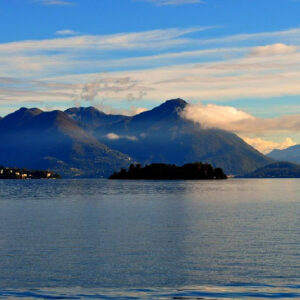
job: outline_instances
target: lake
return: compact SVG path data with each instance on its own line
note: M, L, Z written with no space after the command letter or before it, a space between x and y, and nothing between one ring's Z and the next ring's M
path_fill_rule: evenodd
M300 299L300 179L232 179L224 181L115 181L93 180L52 180L23 181L5 180L0 181L0 298L11 299L227 299Z

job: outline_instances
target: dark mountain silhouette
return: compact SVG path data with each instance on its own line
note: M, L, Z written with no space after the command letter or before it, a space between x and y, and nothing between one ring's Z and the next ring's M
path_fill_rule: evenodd
M228 174L245 174L272 162L272 159L268 158L243 141L243 140L233 133L218 129L205 129L194 123L181 117L181 111L188 105L183 99L176 99L167 101L161 105L151 110L112 124L109 128L99 127L95 129L95 135L102 142L111 147L129 155L138 161L144 164L155 163L163 163L181 165L195 161L200 161L210 163L215 167L220 167ZM112 138L109 133L117 135Z
M295 145L283 150L274 150L267 155L269 157L273 159L281 161L285 161L295 163L299 163L300 165L300 145Z
M299 165L287 162L276 162L258 169L251 173L244 176L242 177L249 178L300 178L300 167Z
M43 112L37 109L27 109L23 108L7 116L0 121L0 137L1 141L0 150L0 164L13 167L15 166L24 168L39 169L50 169L58 173L64 177L94 177L109 176L113 170L117 170L121 167L125 167L129 165L130 159L128 156L109 148L101 143L91 135L79 127L77 123L66 114L60 111Z

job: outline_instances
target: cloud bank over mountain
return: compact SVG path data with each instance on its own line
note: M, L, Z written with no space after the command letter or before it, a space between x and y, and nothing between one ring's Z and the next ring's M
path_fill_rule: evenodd
M291 115L282 117L272 118L257 118L248 113L233 107L209 104L208 105L199 104L195 105L187 105L181 114L183 118L190 120L194 122L203 128L217 128L234 132L238 134L249 144L263 153L268 153L274 149L284 149L296 144L289 136L282 142L276 142L256 137L255 138L247 136L247 134L263 134L273 132L283 132L287 134L290 132L296 132L300 131L300 114Z
M209 104L207 105L197 104L199 105L190 105L186 107L182 113L183 117L192 121L206 128L220 128L238 133L263 133L271 131L300 131L300 114L297 114L280 117L268 118L257 118L243 111L233 107Z

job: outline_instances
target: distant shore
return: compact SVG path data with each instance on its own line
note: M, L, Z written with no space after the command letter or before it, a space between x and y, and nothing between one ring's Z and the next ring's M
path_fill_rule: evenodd
M22 168L22 169L17 168L3 167L0 166L0 179L18 179L22 180L31 179L59 179L60 175L51 171L45 170L30 170Z

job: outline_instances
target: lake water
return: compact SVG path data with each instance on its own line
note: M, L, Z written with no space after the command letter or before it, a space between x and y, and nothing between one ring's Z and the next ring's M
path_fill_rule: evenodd
M0 181L0 299L193 299L300 299L300 180L294 179L248 180L242 178L223 181L112 181L106 180Z

